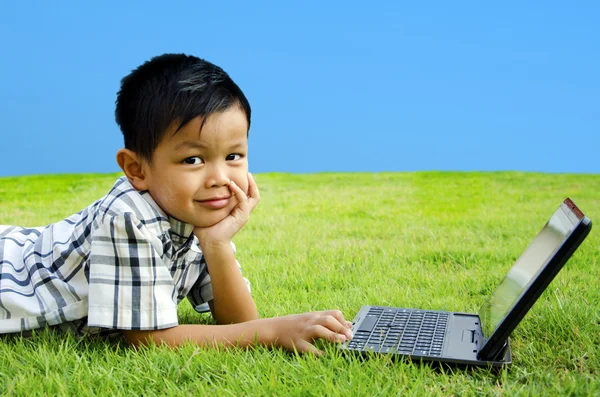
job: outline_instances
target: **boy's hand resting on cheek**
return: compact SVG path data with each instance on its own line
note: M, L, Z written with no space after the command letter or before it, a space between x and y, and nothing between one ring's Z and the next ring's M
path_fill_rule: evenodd
M237 204L228 216L216 224L209 227L195 227L194 233L199 240L202 248L207 245L217 245L224 244L228 246L236 233L239 232L248 220L251 212L259 202L260 198L258 187L251 174L248 172L248 195L232 180L230 181L229 188L232 194L232 199L236 200Z

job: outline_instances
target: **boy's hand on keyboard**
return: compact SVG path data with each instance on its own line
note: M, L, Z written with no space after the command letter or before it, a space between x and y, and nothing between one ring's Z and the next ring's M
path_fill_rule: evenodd
M290 351L297 351L303 353L308 352L319 355L324 354L312 344L315 340L320 339L326 340L333 343L343 343L352 338L351 329L352 323L345 320L343 314L337 310L313 312L308 313L272 318L273 334L273 345L280 346Z

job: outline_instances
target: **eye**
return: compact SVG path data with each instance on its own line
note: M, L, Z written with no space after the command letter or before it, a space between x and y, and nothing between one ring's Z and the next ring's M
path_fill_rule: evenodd
M192 165L196 165L204 163L204 162L201 157L197 156L192 156L194 157L189 157L182 161L186 164Z
M234 153L233 154L229 154L226 159L228 161L234 161L239 160L243 157L242 154Z

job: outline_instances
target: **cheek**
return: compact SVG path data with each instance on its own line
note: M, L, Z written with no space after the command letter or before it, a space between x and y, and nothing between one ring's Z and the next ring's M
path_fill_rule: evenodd
M234 179L234 180L239 187L243 190L246 195L248 194L248 189L249 191L248 184L248 179L246 178L239 178L239 181L238 179Z
M166 212L170 214L170 205L173 201L173 193L168 187L164 186L162 188L154 191L155 192L150 192L152 196L159 206Z
M169 202L172 202L177 200L177 192L169 186L168 185L163 187L162 194L163 199Z
M240 172L233 175L231 179L247 194L248 194L248 178L247 171L243 171L245 172Z
M184 191L182 191L181 187L168 183L163 183L160 187L158 192L159 199L162 204L167 207L171 207L175 205L181 205L181 202L186 199L186 195Z

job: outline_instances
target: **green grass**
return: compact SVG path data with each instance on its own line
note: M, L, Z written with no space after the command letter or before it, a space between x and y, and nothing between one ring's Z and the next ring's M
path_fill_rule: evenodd
M526 173L373 173L293 175L285 174L257 174L262 199L246 227L237 235L238 258L253 286L253 293L262 317L339 307L350 320L363 304L465 311L476 311L486 294L495 286L565 196L570 196L592 220L600 220L600 176ZM152 347L137 351L124 345L92 340L81 340L45 331L29 339L0 339L0 392L18 395L111 395L206 395L453 395L600 395L600 296L598 292L600 239L595 229L511 336L514 365L504 370L441 368L373 356L366 360L343 356L327 345L325 357L300 356L266 349L211 351L189 345L179 349ZM36 226L57 221L83 208L107 192L118 174L42 176L0 179L0 223ZM195 314L185 300L178 309L182 323L210 323L210 317Z

